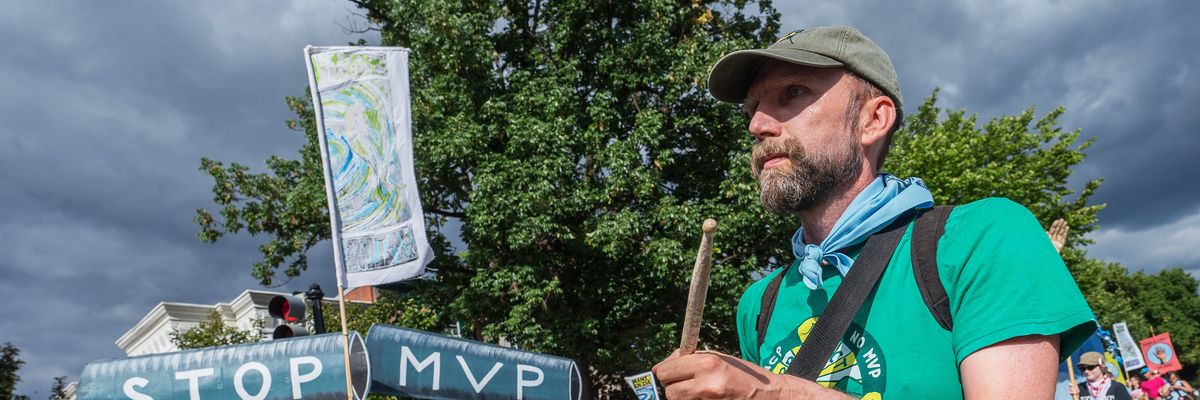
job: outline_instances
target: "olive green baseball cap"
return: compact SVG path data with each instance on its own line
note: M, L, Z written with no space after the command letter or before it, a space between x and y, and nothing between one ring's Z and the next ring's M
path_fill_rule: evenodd
M751 49L735 51L724 56L713 65L708 80L710 93L718 100L731 103L742 103L749 87L753 81L759 67L768 60L773 59L806 66L828 68L845 68L875 85L894 101L898 110L902 109L902 98L895 69L888 55L876 43L851 26L828 26L794 31L787 34L765 49Z

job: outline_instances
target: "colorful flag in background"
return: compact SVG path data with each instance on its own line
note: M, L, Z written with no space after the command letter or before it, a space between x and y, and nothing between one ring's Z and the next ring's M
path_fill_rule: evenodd
M1137 343L1133 339L1125 322L1121 322L1113 325L1113 331L1119 346L1123 360L1122 360L1126 370L1130 371L1138 369L1146 366Z
M1148 367L1152 370L1156 370L1160 373L1182 370L1181 366L1170 338L1169 333L1165 332L1164 333L1139 341L1142 354Z
M319 138L332 228L335 262L339 283L344 289L407 280L421 275L432 258L428 243L413 169L410 101L408 79L408 49L373 47L309 47L305 50Z

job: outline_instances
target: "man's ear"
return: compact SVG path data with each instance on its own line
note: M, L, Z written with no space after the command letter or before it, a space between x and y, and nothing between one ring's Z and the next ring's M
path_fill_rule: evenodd
M897 118L896 107L891 98L886 96L878 96L864 103L859 116L860 130L860 143L865 148L873 148L886 143L887 134L895 123Z

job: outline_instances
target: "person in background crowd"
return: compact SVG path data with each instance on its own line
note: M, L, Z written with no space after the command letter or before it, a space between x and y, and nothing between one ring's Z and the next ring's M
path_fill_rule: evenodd
M1170 372L1167 376L1171 391L1181 399L1195 399L1194 388L1187 381L1180 379L1180 378L1177 372Z
M1145 400L1149 398L1140 387L1142 380L1139 376L1135 375L1130 375L1127 379L1127 388L1129 388L1132 400Z
M1165 386L1168 386L1167 382L1155 371L1153 371L1148 368L1141 368L1140 373L1144 379L1143 380L1140 387L1145 393L1149 399L1157 399L1161 398L1160 389Z
M1103 357L1100 353L1092 351L1081 354L1077 367L1085 375L1086 381L1070 388L1071 393L1079 396L1079 400L1131 400L1130 394L1127 388L1119 382L1111 378L1105 366Z

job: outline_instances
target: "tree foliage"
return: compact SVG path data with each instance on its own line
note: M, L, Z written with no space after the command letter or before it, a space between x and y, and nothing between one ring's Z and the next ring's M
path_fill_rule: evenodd
M234 326L228 326L217 311L212 311L207 321L201 322L198 326L182 331L175 331L170 333L170 341L180 349L195 349L260 341L261 331L257 329L241 330Z
M380 295L372 304L361 304L348 302L346 306L348 329L366 334L372 324L379 323L395 325L428 331L440 331L444 320L440 317L439 306L418 292L380 291ZM323 307L324 323L326 332L341 332L340 316L338 305L325 303Z
M760 208L747 170L748 136L737 107L717 104L704 90L708 65L725 51L769 42L777 33L778 16L768 1L651 1L599 3L579 0L537 1L356 1L381 32L385 44L412 48L411 78L416 168L442 283L430 292L447 304L447 319L467 322L468 336L495 341L502 337L522 348L575 358L602 388L619 388L620 375L645 370L675 347L701 220L712 216L722 223L711 297L730 300L710 303L704 343L732 352L734 302L752 272L787 253L784 243L795 222L770 217ZM311 111L305 101L293 97L287 101L300 118L289 125L303 130L309 140L298 160L268 159L269 173L253 174L243 165L204 160L201 168L213 176L220 221L206 210L196 212L202 240L216 241L222 234L244 230L269 236L253 274L266 284L274 283L277 270L291 278L308 267L304 252L329 236ZM455 256L440 230L452 218L460 220L467 251Z
M214 202L221 206L219 224L209 211L202 209L196 211L195 220L201 227L198 237L203 242L214 242L226 233L234 233L244 230L253 235L264 234L271 238L258 247L263 257L261 261L255 262L251 273L265 285L275 284L275 271L285 264L284 275L288 278L298 276L308 265L306 251L321 241L329 238L330 226L325 204L324 184L312 110L307 98L288 97L285 102L298 116L298 120L287 121L287 126L306 135L307 142L300 150L300 158L295 161L272 155L265 163L271 173L261 174L248 173L250 167L235 162L226 167L222 162L206 158L202 159L200 169L214 178Z
M20 349L9 342L5 342L3 346L0 346L0 399L12 399L16 390L16 386L21 380L17 372L25 362L19 358L20 353Z
M59 376L54 378L54 381L50 390L49 400L68 400L69 397L66 391L66 382L67 376Z
M1067 180L1072 172L1071 168L1083 161L1086 149L1095 139L1079 142L1080 130L1064 132L1057 121L1065 110L1060 106L1040 118L1036 117L1032 106L1017 115L1008 115L995 118L980 126L977 115L967 115L966 110L944 110L937 106L937 90L914 113L906 118L904 126L894 135L892 148L883 169L899 176L919 176L927 183L938 204L963 204L986 197L1007 197L1029 208L1047 229L1054 219L1063 219L1071 226L1067 241L1068 248L1088 243L1084 236L1096 228L1097 214L1103 206L1089 204L1090 197L1103 181L1097 179L1089 181L1077 192L1067 187Z
M1194 377L1197 368L1200 364L1200 297L1195 296L1200 285L1195 278L1178 268L1169 268L1154 274L1140 272L1134 273L1128 285L1133 293L1131 306L1135 317L1140 315L1146 322L1131 327L1131 331L1139 337L1148 337L1154 334L1169 332L1180 360L1186 368L1186 375Z
M1156 273L1136 272L1131 275L1120 264L1084 259L1074 271L1076 279L1102 325L1109 328L1116 322L1126 322L1135 340L1169 332L1186 377L1195 378L1200 362L1200 298L1196 294L1200 284L1196 278L1178 268L1168 268Z

